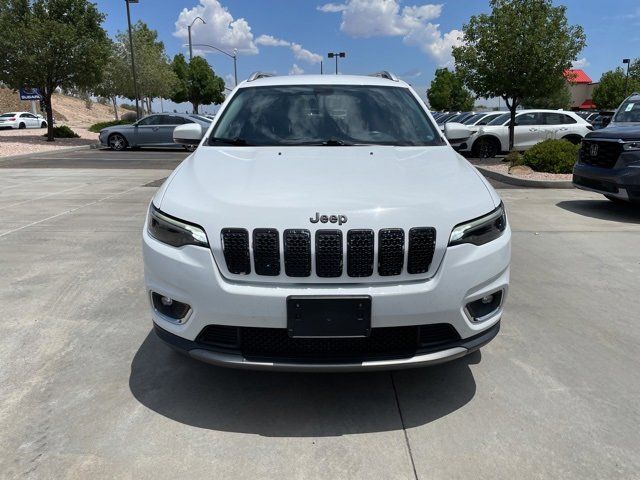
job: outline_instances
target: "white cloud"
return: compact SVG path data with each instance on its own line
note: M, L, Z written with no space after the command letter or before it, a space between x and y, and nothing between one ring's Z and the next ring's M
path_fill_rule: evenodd
M294 63L292 67L289 72L289 75L300 75L304 73L304 69L303 69L296 64Z
M572 62L572 67L575 69L583 69L589 66L590 66L590 62L585 58L587 57L584 57Z
M439 65L447 65L451 63L451 48L462 44L462 32L458 30L452 30L443 34L439 25L430 22L441 16L443 4L428 4L400 7L399 0L347 0L342 4L328 3L317 8L321 11L331 13L340 12L342 18L340 30L353 37L365 38L377 36L401 36L405 44L418 47L424 52L434 58Z
M256 39L255 43L260 45L276 47L277 46L291 46L290 42L280 39L278 39L270 35L261 35Z
M328 4L322 5L317 7L317 10L327 13L333 13L340 12L346 9L346 6L342 4L330 3L326 3Z
M199 21L192 26L192 42L196 44L201 43L210 44L222 49L229 50L237 48L239 52L246 54L257 54L258 52L250 26L244 18L234 19L227 9L220 4L219 0L199 0L199 5L189 9L182 9L175 24L174 36L181 39L186 43L188 39L188 26L198 15L206 21L206 26Z
M265 46L280 47L288 47L292 52L295 58L312 64L319 63L323 57L304 48L299 44L274 37L270 35L262 35L257 38L255 43Z

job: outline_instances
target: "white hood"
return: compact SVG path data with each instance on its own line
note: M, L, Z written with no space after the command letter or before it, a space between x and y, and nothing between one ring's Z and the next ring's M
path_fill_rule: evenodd
M435 227L437 233L436 250L431 267L425 276L404 274L398 279L413 280L432 276L443 258L451 229L457 224L486 214L495 208L500 199L474 168L448 146L434 147L353 146L349 147L201 147L197 149L159 191L154 202L165 213L202 226L206 232L218 265L225 276L237 277L227 272L221 249L220 232L222 228L276 228L280 233L289 228L309 229L312 233L318 229L341 229L344 235L350 229L404 228L406 232L413 227ZM348 218L346 224L312 223L309 218L316 216L316 211L321 215L343 215ZM279 277L263 277L252 274L242 280L275 282ZM310 283L319 279L311 277L307 279L295 279L297 283ZM332 283L355 281L345 277L338 279L331 279ZM373 278L366 281L388 281L389 277Z

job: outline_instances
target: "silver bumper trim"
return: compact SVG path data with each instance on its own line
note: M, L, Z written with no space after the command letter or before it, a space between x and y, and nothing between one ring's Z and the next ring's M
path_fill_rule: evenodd
M407 358L385 360L365 361L357 363L304 364L300 363L272 362L261 362L248 360L241 355L218 352L202 349L194 349L189 351L189 355L193 358L214 365L242 369L311 372L335 372L389 370L412 368L438 364L462 357L471 352L465 347L455 347L449 349L430 353L420 354Z

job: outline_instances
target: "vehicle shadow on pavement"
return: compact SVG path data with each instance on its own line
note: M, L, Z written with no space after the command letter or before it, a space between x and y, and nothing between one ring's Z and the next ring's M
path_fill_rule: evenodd
M603 220L619 222L640 224L640 206L634 204L616 203L609 200L568 200L557 203L557 206L567 211L588 217Z
M135 398L148 408L168 418L192 426L220 431L256 434L271 437L317 437L399 430L402 426L395 395L394 383L406 428L423 425L447 415L468 403L475 396L476 385L469 365L481 361L479 352L455 361L433 367L394 372L346 373L295 373L246 371L221 368L202 363L173 351L151 331L132 360L129 386ZM407 407L411 414L403 412Z

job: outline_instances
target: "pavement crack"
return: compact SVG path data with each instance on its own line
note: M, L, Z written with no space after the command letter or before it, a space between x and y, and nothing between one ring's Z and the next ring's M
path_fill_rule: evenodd
M418 480L418 476L416 468L412 450L408 436L402 410L400 405L398 393L394 378L393 372L391 370L390 377L392 386L396 405L401 423L404 437L405 443L409 456L413 473L414 479Z

